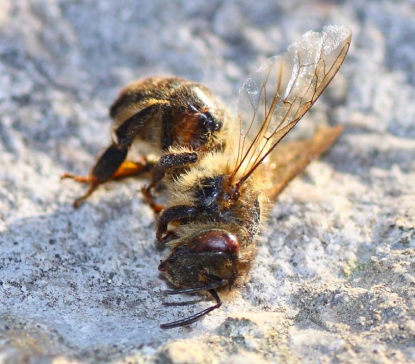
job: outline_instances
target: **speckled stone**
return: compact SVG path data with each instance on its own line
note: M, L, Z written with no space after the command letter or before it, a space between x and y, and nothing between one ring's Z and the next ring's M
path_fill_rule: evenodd
M262 0L135 1L0 0L0 364L168 363L415 363L415 73L415 3L411 1L321 1L317 2ZM58 179L61 172L87 173L99 152L110 142L108 107L121 87L132 80L151 75L177 75L205 83L234 109L239 88L246 76L270 56L282 52L308 30L320 30L327 24L347 25L354 31L350 53L336 78L294 133L305 136L319 123L343 124L346 131L331 151L291 184L271 211L258 240L258 251L246 284L224 299L224 306L190 327L162 331L158 325L188 316L212 305L207 296L167 297L160 292L168 285L156 269L165 252L155 246L155 218L139 192L145 181L134 179L102 186L80 210L73 210L72 203L86 187ZM196 301L189 305L174 305L184 301Z

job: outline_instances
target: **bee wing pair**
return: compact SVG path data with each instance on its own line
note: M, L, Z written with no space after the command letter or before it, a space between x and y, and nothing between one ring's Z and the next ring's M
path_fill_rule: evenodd
M234 166L231 178L235 184L242 184L257 168L271 152L277 168L273 175L274 194L278 194L290 180L303 170L308 163L326 150L341 132L341 128L326 128L319 131L312 140L301 142L292 142L275 148L285 136L297 123L315 102L336 74L345 59L351 40L351 32L348 28L337 26L328 26L320 33L311 31L303 35L300 41L291 45L284 55L271 57L259 69L252 73L244 83L240 91L237 108L240 128L237 153L234 157Z

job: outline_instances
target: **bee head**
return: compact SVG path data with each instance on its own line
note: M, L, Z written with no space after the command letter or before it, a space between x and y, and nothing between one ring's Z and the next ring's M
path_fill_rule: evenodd
M186 238L180 239L181 243L174 248L171 253L165 260L161 262L158 269L165 273L170 282L177 287L190 287L188 288L208 286L216 281L227 282L230 288L237 277L237 267L239 244L235 236L224 230L218 229L212 229L199 232Z

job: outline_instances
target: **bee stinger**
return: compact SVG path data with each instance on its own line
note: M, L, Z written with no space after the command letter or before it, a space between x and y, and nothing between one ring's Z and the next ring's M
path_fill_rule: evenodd
M231 289L235 282L247 272L255 247L255 239L266 216L267 205L278 196L290 180L300 173L310 162L328 149L341 133L342 127L323 127L309 140L280 143L315 102L336 74L345 59L351 40L351 32L348 28L337 26L326 26L321 33L307 32L299 42L292 44L284 55L271 58L247 79L241 89L238 102L239 131L235 132L237 138L228 141L224 150L210 151L199 157L192 167L176 177L170 185L170 198L158 221L157 237L159 241L167 240L172 252L160 263L159 268L176 289L167 291L167 295L208 291L214 299L216 304L192 316L160 326L165 329L191 324L208 313L220 307L222 303L216 290L226 287Z

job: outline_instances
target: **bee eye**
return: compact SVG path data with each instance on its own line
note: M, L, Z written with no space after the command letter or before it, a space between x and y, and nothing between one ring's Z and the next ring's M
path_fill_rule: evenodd
M167 270L166 263L162 261L161 260L158 268L159 271L166 272Z
M220 130L221 126L222 126L220 122L219 122L212 116L210 112L206 112L201 114L201 118L205 127L207 130L212 132Z
M193 251L197 253L201 252L224 253L239 253L239 243L236 237L232 234L226 232L215 230L211 230L197 236L193 239L192 243L192 247Z
M173 263L177 261L177 256L175 255L173 255L169 257L168 260L169 263Z

